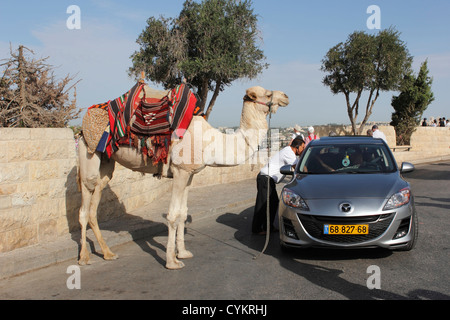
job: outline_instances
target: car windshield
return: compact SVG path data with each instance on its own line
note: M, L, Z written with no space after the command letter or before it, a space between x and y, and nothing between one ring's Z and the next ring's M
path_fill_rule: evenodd
M321 145L309 146L302 157L300 165L297 170L301 173L312 174L318 174L343 173L347 174L354 173L382 173L393 172L397 169L393 160L385 145L380 144L339 144L335 145Z

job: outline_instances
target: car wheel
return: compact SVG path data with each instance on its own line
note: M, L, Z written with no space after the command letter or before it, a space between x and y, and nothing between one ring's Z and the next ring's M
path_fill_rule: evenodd
M405 247L398 249L401 251L408 251L412 250L415 246L418 238L418 219L417 214L415 208L414 210L411 223L412 223L411 228L411 237L412 237L411 241L409 241Z

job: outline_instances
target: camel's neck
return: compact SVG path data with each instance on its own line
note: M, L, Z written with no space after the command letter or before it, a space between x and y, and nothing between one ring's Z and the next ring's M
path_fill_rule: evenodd
M204 148L203 156L203 160L207 166L233 166L245 163L255 155L262 140L267 134L268 125L265 114L253 103L245 101L242 113L240 128L232 134L221 134L217 130L211 144Z
M267 114L258 110L258 106L252 102L245 102L243 107L240 125L240 129L235 133L242 136L245 142L244 144L246 151L246 160L252 157L257 151L259 146L264 138L267 134L268 125L266 120Z
M240 129L244 131L249 130L263 130L267 131L268 127L267 120L267 114L258 110L258 106L253 102L244 102L244 106L243 106L240 124Z

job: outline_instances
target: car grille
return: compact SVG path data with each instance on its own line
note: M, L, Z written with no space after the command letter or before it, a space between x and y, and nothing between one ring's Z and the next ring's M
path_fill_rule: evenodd
M391 213L389 214L385 214L372 216L356 217L329 217L298 214L298 216L303 226L309 235L317 239L337 243L356 243L365 242L376 238L383 234L390 225L396 213ZM353 224L369 224L369 233L365 235L328 235L323 233L324 224L338 224L342 225Z

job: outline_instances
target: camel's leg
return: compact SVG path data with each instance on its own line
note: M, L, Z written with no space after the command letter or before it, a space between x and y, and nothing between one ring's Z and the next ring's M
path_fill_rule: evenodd
M101 164L100 154L89 154L84 140L80 138L79 149L79 180L82 196L82 202L79 213L79 220L81 227L81 243L80 258L78 262L82 266L90 263L89 253L86 242L86 236L87 224L89 223L102 249L105 259L114 259L116 257L107 246L100 232L97 221L97 209L101 196L101 191L111 179L114 168L114 161L107 163Z
M118 258L118 255L114 254L107 245L101 233L99 226L98 227L97 212L98 206L101 199L101 195L102 191L107 184L111 180L115 165L114 161L102 163L100 169L100 183L96 187L91 200L89 216L89 224L102 250L105 260L114 260Z
M81 265L85 265L90 263L89 250L88 252L86 241L86 231L88 222L92 196L98 182L99 176L101 160L99 154L92 154L88 153L86 143L83 138L81 138L78 145L79 159L78 182L81 190L82 200L81 206L79 212L79 220L81 228L81 244L80 257L78 263Z
M182 256L193 256L184 249L184 222L187 216L187 203L183 203L187 200L187 193L186 189L191 177L191 173L185 171L177 168L173 168L173 184L171 201L169 207L169 211L167 219L168 221L168 241L166 251L166 268L171 269L179 269L184 267L184 263L178 260L176 255L177 251L176 242L180 247ZM177 230L179 234L182 225L182 238L177 240Z
M81 244L80 257L78 263L82 265L90 264L90 259L89 254L86 243L86 233L87 225L89 218L89 213L90 203L92 196L92 192L86 188L86 187L82 182L81 186L82 198L82 202L79 213L79 220L81 227Z
M192 176L190 176L186 187L183 193L183 196L181 202L181 206L180 217L179 222L177 228L176 239L177 257L180 259L188 259L193 257L193 254L185 248L184 229L185 231L185 222L187 219L187 215L188 211L187 202L188 198L189 188L191 181Z

